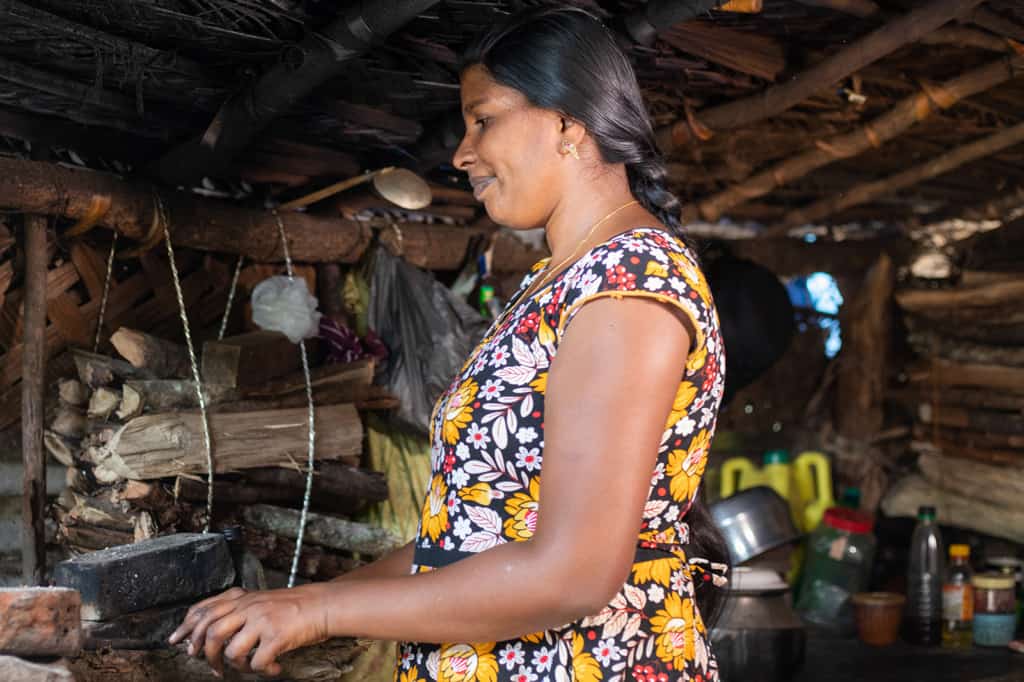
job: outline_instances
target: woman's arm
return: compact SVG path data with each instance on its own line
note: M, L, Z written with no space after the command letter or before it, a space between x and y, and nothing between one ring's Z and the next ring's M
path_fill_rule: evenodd
M201 647L215 669L226 641L231 640L224 653L234 666L244 666L248 652L258 646L251 668L274 674L277 654L333 636L354 635L379 639L436 642L484 642L510 638L561 625L596 612L611 599L627 578L661 436L685 367L690 340L681 313L661 303L642 299L601 299L584 306L566 331L548 379L545 403L545 448L538 519L534 536L526 542L510 542L429 573L306 585L292 590L217 597L195 606L172 638L175 642L189 635L197 652Z
M414 542L410 542L405 545L390 552L377 560L331 579L333 583L355 579L392 578L405 576L409 575L412 563L414 551Z

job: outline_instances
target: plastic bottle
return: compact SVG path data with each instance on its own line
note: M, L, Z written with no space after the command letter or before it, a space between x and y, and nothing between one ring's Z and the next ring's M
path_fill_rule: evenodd
M909 642L915 644L935 645L941 642L942 584L944 575L943 544L940 531L936 522L936 512L934 507L924 506L918 510L918 521L912 535L907 580L907 609L904 621L904 638Z
M970 550L969 545L959 544L952 544L949 549L950 564L947 569L942 596L942 647L953 649L963 649L970 648L972 644L972 623L974 610L972 581L973 573L969 562Z

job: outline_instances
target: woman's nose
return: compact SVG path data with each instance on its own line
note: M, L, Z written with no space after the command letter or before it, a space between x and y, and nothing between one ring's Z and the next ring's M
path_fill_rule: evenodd
M453 165L460 170L467 171L474 159L475 155L469 142L469 135L464 135L453 155Z

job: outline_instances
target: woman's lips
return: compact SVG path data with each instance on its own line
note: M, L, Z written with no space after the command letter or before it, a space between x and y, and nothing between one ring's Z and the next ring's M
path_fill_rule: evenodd
M471 179L471 183L473 190L474 197L479 201L483 192L495 179L494 177L483 177L478 179Z

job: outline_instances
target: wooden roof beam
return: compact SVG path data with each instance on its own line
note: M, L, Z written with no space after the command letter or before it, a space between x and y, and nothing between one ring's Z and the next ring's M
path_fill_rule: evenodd
M912 43L951 20L969 11L983 0L935 0L891 21L784 83L770 87L754 95L705 109L657 131L658 143L663 152L668 154L678 148L694 143L694 138L707 139L716 131L737 128L775 115L792 107L801 101L851 75L860 69L908 44Z
M286 60L274 65L250 88L225 102L203 135L173 149L156 162L150 170L155 176L168 183L178 185L191 184L205 175L224 171L232 161L265 126L278 116L288 111L317 87L340 71L348 62L403 26L417 15L435 4L437 0L382 0L374 3L352 2L340 19L312 34L296 46L295 54L302 59L297 67Z
M860 184L839 195L815 202L806 207L788 212L780 224L765 231L764 236L781 236L793 227L808 223L819 222L831 215L843 210L907 188L955 169L963 165L1024 142L1024 122L1003 130L995 134L958 147L947 153L919 165L877 181Z
M717 220L728 209L767 194L778 187L803 177L816 170L839 160L849 158L881 145L906 131L939 107L947 108L959 101L1012 79L1024 65L1024 55L993 62L938 85L925 88L902 100L894 107L869 123L849 132L824 140L817 141L815 147L772 165L737 184L695 205L689 205L684 208L684 219L694 220L699 216L710 221Z

